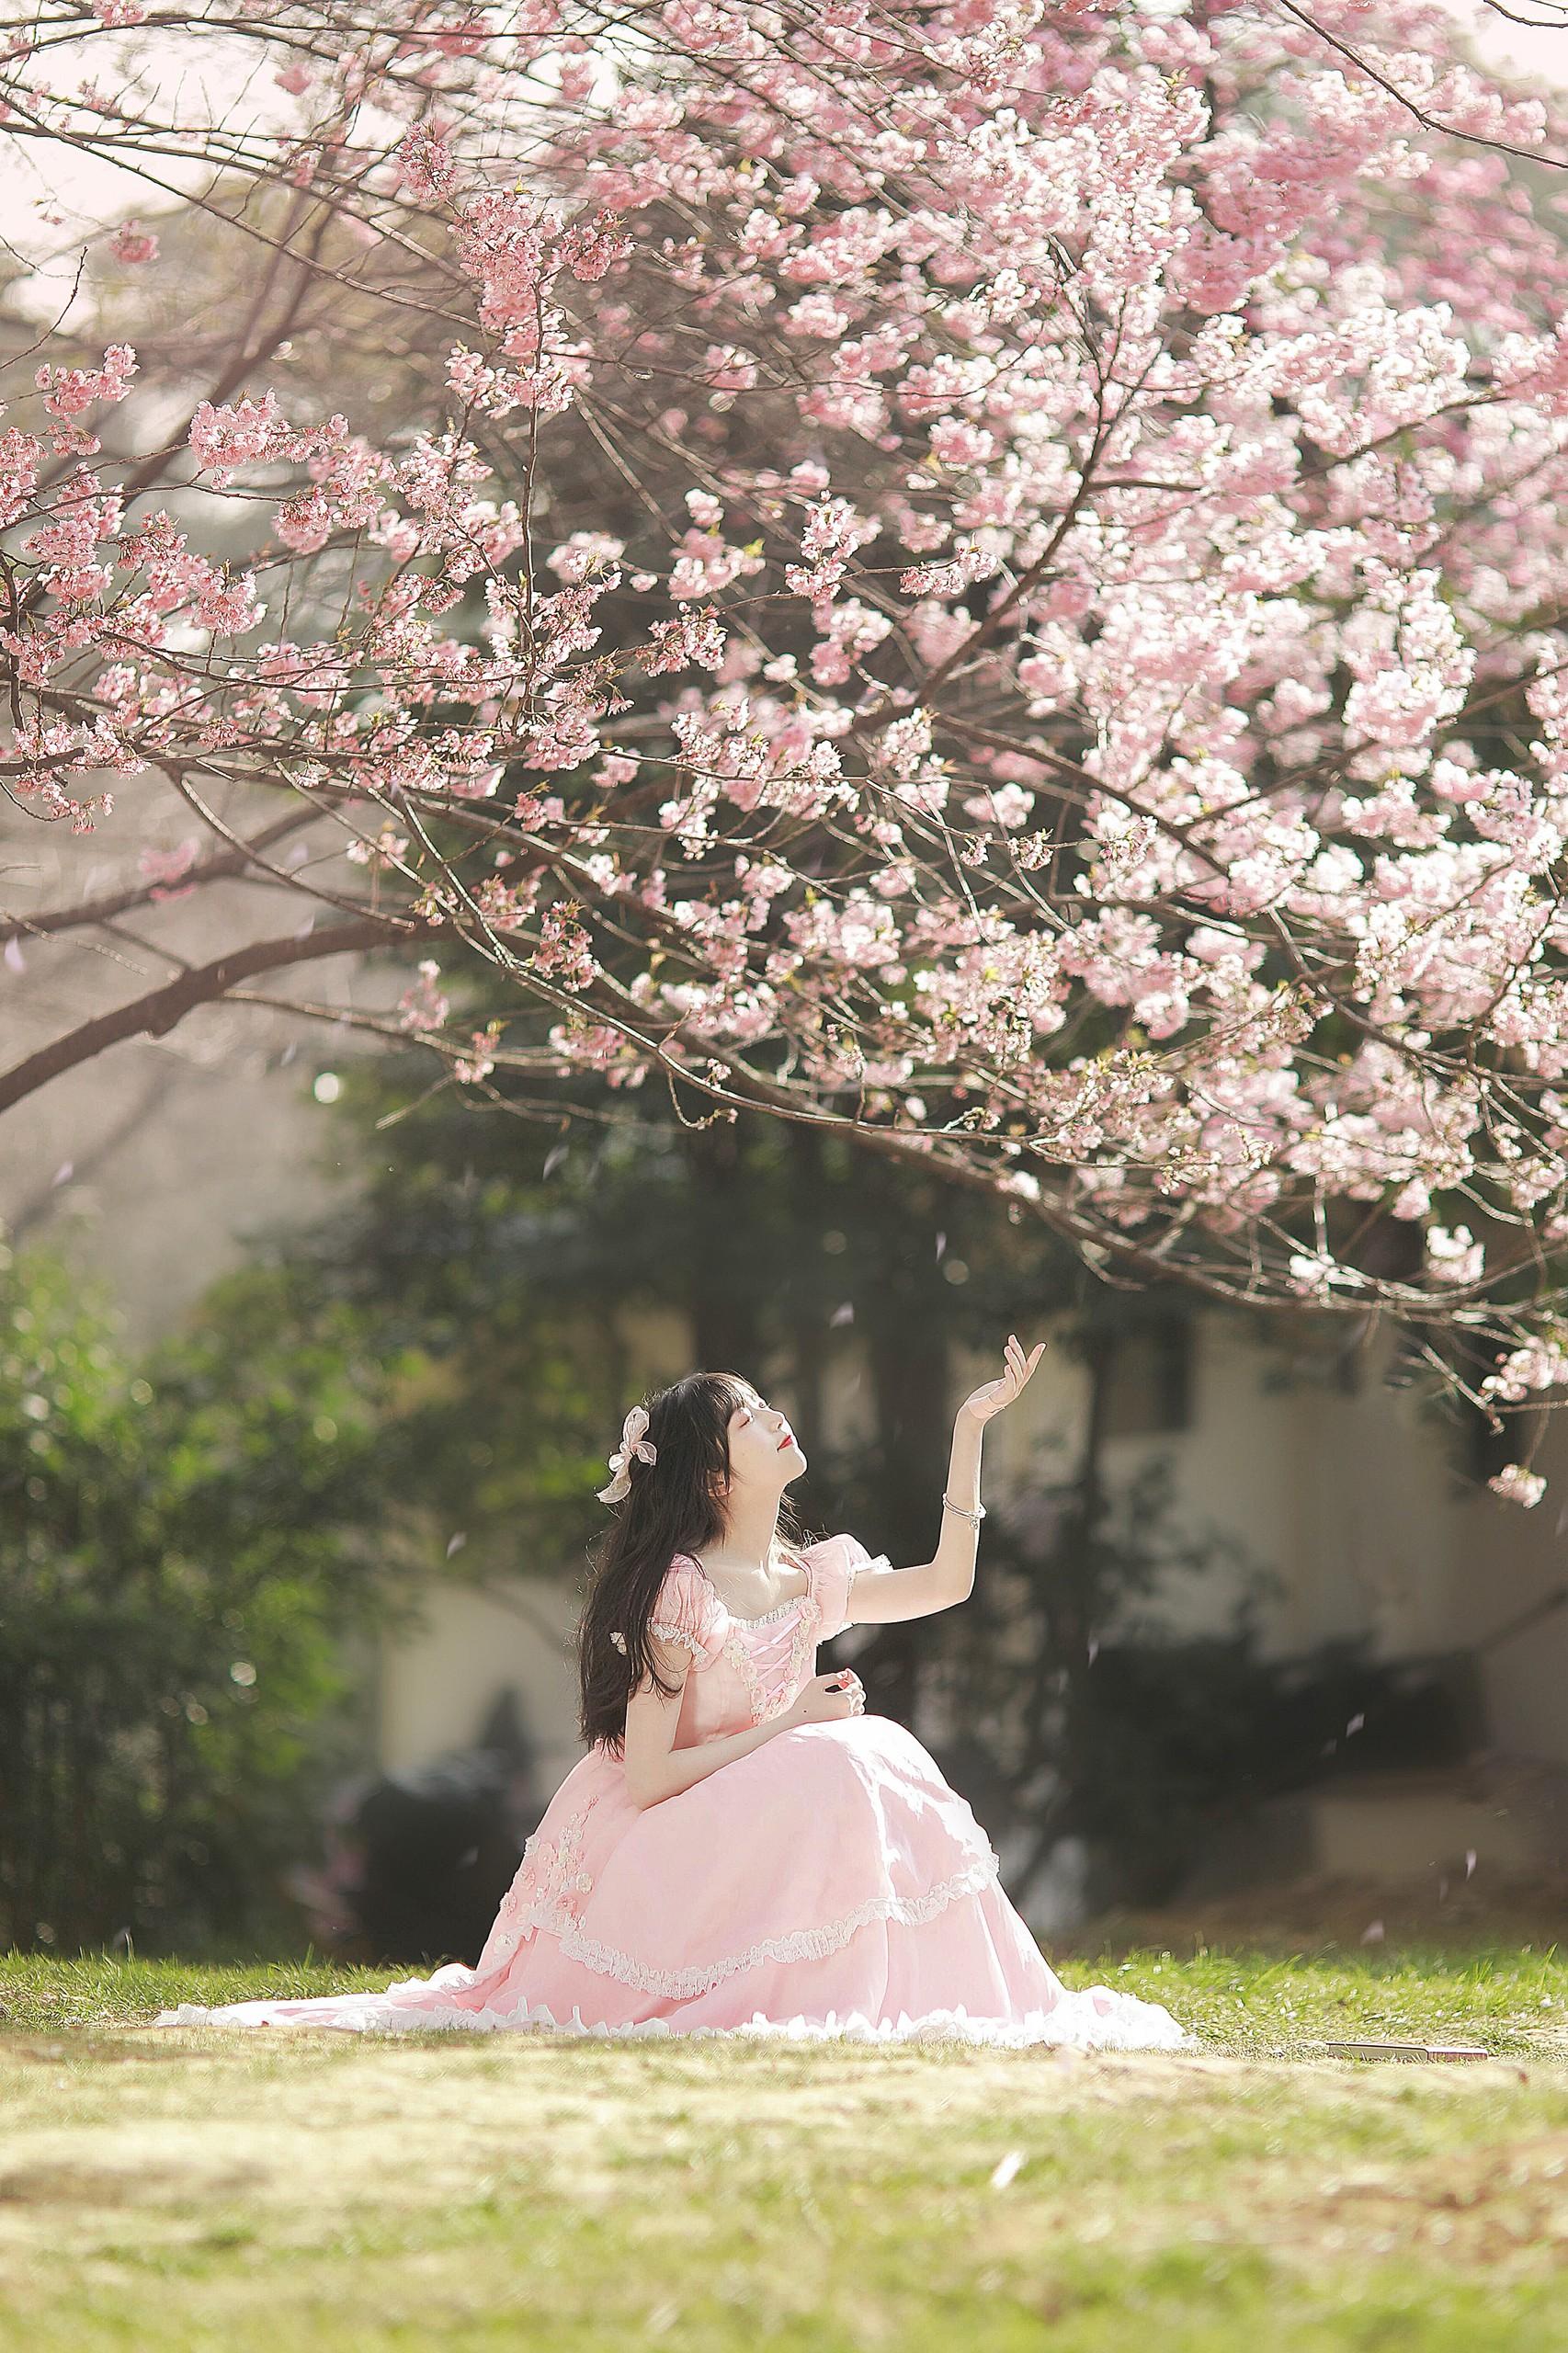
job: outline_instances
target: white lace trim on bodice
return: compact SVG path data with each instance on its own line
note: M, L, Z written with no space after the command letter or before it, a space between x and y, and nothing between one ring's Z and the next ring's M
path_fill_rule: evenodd
M799 1607L807 1597L806 1592L790 1597L769 1611L754 1617L747 1617L731 1609L725 1605L726 1613L733 1623L745 1626L762 1626L782 1619Z
M811 1609L818 1627L822 1620L822 1604L817 1597L817 1571L800 1552L794 1555L809 1578L804 1593L795 1593L752 1620L733 1609L694 1553L676 1553L676 1560L689 1560L733 1626L776 1626L799 1609ZM700 1666L711 1665L711 1654L693 1633L659 1619L650 1619L646 1628L666 1643L680 1643ZM756 1723L773 1711L766 1708L758 1716L758 1688L744 1652L744 1635L733 1632L722 1651L751 1687ZM856 1576L875 1576L893 1565L887 1553L875 1553L853 1566L846 1591L853 1591ZM618 1629L609 1638L622 1655L626 1650L626 1636ZM825 1638L817 1632L817 1643Z
M649 1631L662 1639L687 1647L699 1660L708 1655L699 1639L685 1628L653 1617L649 1621ZM764 1626L779 1620L799 1610L809 1596L801 1595L793 1597L772 1611L754 1619L740 1618L729 1612L733 1623L738 1626L752 1627ZM626 1647L624 1635L619 1629L611 1632L610 1641L624 1654Z
M735 1627L765 1627L783 1620L814 1597L814 1577L808 1563L801 1562L809 1579L804 1591L790 1597L763 1614L749 1617L730 1608L693 1554L676 1554L675 1559L687 1562L713 1593L727 1620ZM678 1643L689 1650L699 1663L707 1663L710 1655L699 1640L687 1630L656 1618L650 1618L649 1631L664 1640ZM614 1630L608 1639L625 1655L627 1644L622 1631Z

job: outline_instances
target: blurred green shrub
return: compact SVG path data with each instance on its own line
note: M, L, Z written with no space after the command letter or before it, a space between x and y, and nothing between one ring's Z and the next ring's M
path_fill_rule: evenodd
M299 1849L299 1822L357 1728L340 1710L326 1738L323 1712L364 1683L345 1636L398 1617L403 1604L389 1558L381 1472L396 1370L363 1345L354 1311L312 1293L306 1269L248 1267L217 1284L179 1334L135 1361L122 1352L112 1306L60 1259L0 1247L0 1945L69 1952L130 1937L140 1949L201 1954L294 1944L277 1875Z

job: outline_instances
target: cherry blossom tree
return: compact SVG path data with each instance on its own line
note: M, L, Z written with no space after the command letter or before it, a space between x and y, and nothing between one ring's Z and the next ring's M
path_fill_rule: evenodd
M17 811L139 861L121 888L5 919L10 963L167 896L244 876L266 919L228 950L52 1038L0 1074L6 1107L97 1051L345 949L400 955L408 986L386 1029L422 1039L449 1082L504 1105L662 1081L694 1120L756 1112L851 1130L861 1145L1003 1192L1116 1280L1178 1278L1210 1297L1394 1320L1443 1380L1496 1415L1551 1404L1568 1375L1568 642L1558 586L1568 545L1568 126L1472 66L1449 11L1423 0L1167 0L1156 8L1068 0L689 0L230 8L49 0L6 28L2 129L40 176L107 159L149 192L85 241L83 265L153 292L170 262L147 205L176 194L226 267L227 348L169 428L170 358L138 432L139 344L9 323L0 465L4 786ZM373 431L333 398L372 345L418 397ZM1540 1483L1515 1464L1501 1487L1530 1502ZM478 981L494 1018L457 1017Z

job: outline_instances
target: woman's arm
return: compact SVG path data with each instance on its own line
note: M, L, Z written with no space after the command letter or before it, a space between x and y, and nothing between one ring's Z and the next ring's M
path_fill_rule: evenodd
M785 1727L784 1720L778 1716L733 1734L706 1739L677 1748L671 1745L654 1769L652 1780L642 1774L635 1782L629 1764L626 1786L642 1810L693 1786L723 1765L756 1751ZM631 1709L629 1705L627 1751L631 1751Z
M846 1624L901 1622L958 1605L972 1591L979 1537L979 1522L961 1516L980 1509L980 1469L984 1424L1015 1400L1039 1363L1045 1343L1039 1343L1027 1358L1015 1336L1009 1335L1006 1370L1000 1379L982 1385L966 1399L956 1415L937 1549L930 1562L909 1568L851 1577ZM947 1502L960 1508L947 1510Z
M692 1670L692 1654L682 1644L650 1636L650 1648L662 1680L678 1685L671 1698L648 1680L628 1700L622 1758L628 1792L641 1810L687 1790L726 1764L754 1752L775 1735L805 1722L834 1721L853 1711L857 1694L863 1707L863 1688L852 1669L830 1670L809 1680L788 1711L733 1734L710 1738L679 1748L674 1745L687 1675Z

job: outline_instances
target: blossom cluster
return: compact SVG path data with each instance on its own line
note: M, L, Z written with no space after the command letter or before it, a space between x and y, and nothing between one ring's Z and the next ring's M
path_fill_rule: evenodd
M309 54L242 9L303 115L278 170L335 207L425 391L390 437L359 426L353 369L328 415L308 375L216 387L189 408L179 482L136 472L137 350L60 345L0 432L0 517L17 584L0 620L16 689L0 757L21 805L90 830L119 780L212 765L329 813L381 912L444 927L446 988L426 959L395 1021L447 1051L460 1084L494 1074L501 1034L450 1026L454 958L488 959L539 1008L534 1066L628 1087L672 1064L717 1104L764 1103L886 1130L909 1154L974 1174L1127 1268L1187 1276L1222 1295L1451 1324L1477 1361L1483 1405L1523 1408L1568 1387L1555 1319L1568 1208L1568 925L1556 880L1568 847L1568 649L1556 606L1568 514L1568 241L1510 155L1550 152L1545 108L1479 74L1426 0L1392 0L1376 23L1350 6L1325 41L1295 11L1102 10L1066 0L943 0L917 9L829 0L805 33L755 0L687 0L564 24L557 10L312 13ZM394 123L380 157L329 131L334 84ZM109 251L155 287L165 244L127 222ZM1453 233L1413 238L1411 207Z

